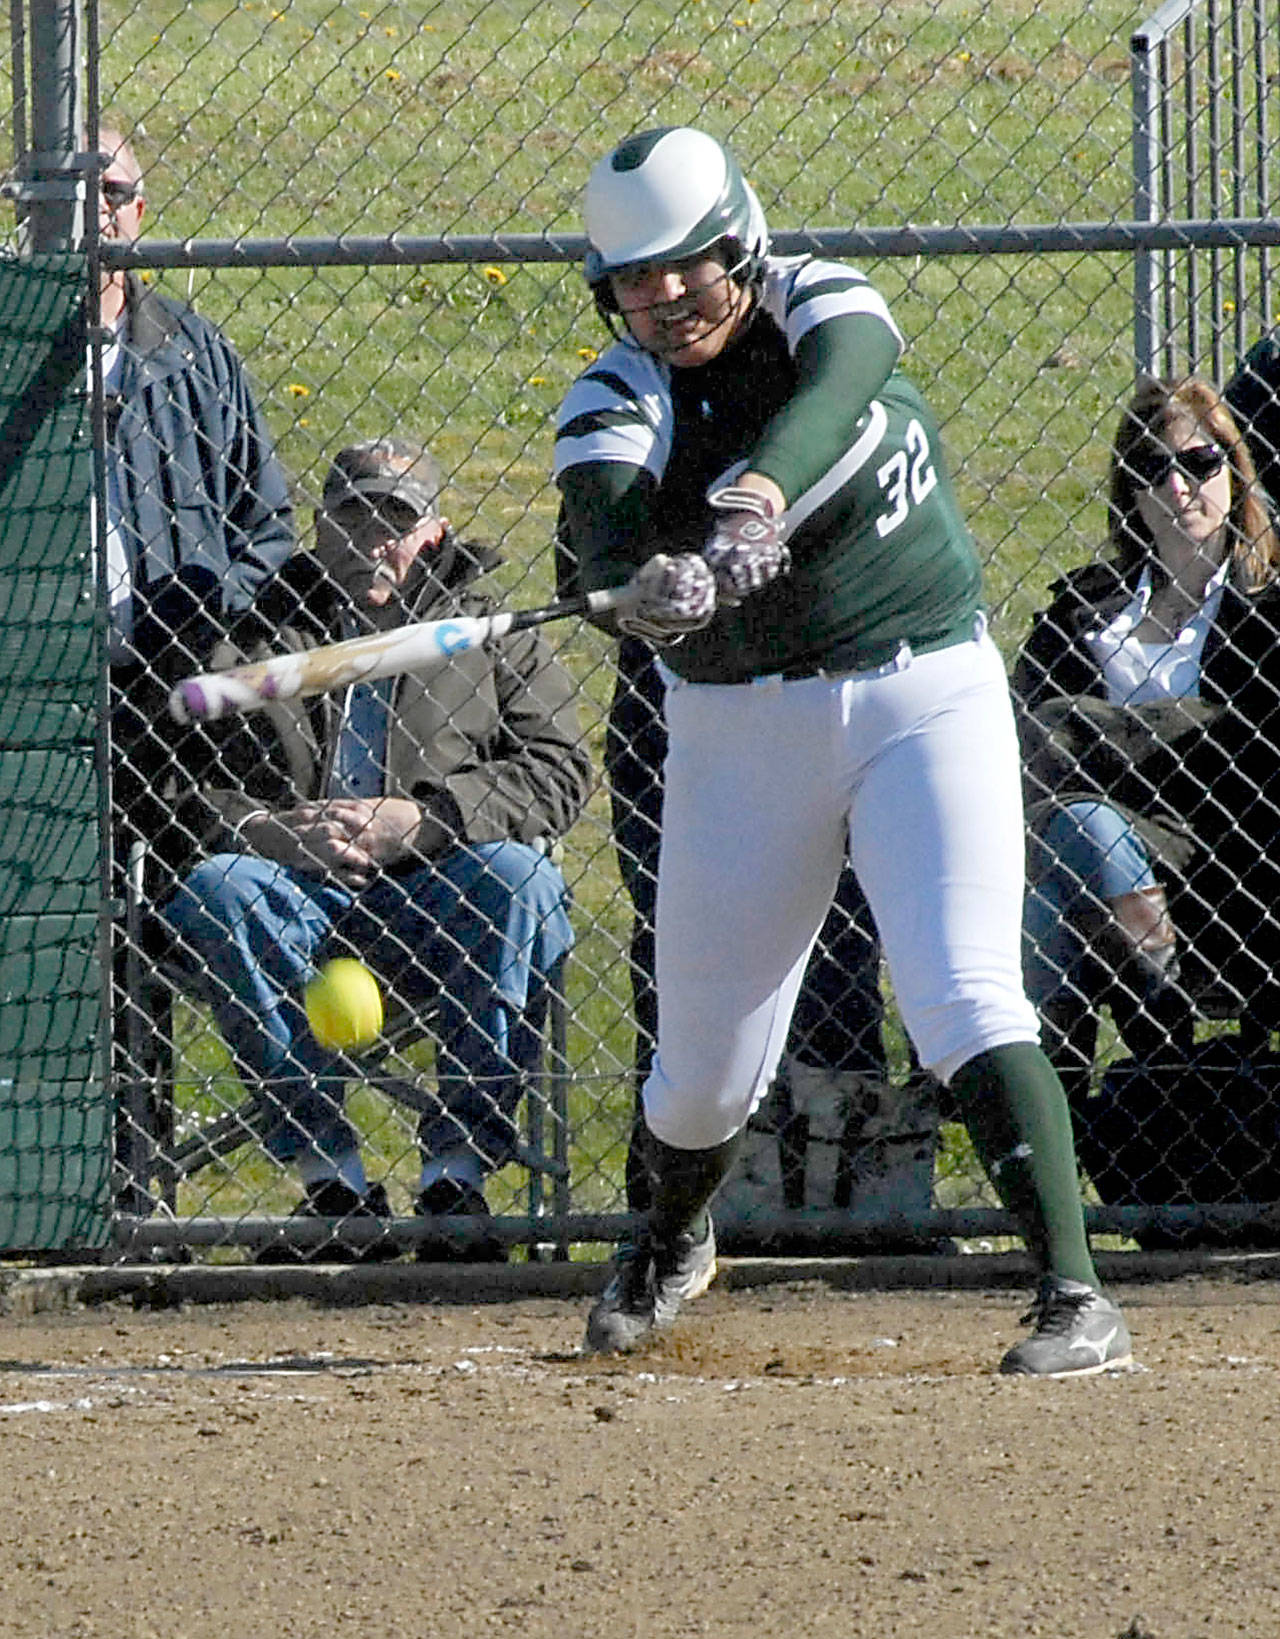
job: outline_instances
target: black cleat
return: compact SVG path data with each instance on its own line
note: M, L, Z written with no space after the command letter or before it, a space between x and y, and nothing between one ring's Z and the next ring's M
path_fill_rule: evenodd
M670 1243L657 1243L646 1235L617 1249L614 1274L589 1316L584 1347L587 1352L607 1353L628 1351L656 1331L672 1325L682 1304L704 1293L716 1274L716 1247L713 1227L708 1217L706 1233L697 1240L691 1233L680 1234Z

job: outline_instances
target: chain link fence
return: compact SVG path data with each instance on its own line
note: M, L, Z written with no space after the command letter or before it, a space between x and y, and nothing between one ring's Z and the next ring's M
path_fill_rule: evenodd
M568 385L605 342L581 275L580 194L590 164L628 130L689 122L729 142L763 202L778 250L845 254L872 274L909 340L907 364L937 410L987 572L993 631L1011 663L1053 581L1103 550L1109 444L1139 365L1224 379L1271 322L1269 247L1276 243L1269 99L1280 56L1280 18L1264 5L1171 2L1150 18L1112 0L875 6L765 1L417 4L296 0L122 3L78 13L85 124L128 134L144 174L145 212L132 248L84 223L90 280L119 271L194 311L233 342L286 481L298 548L310 548L326 472L340 447L395 435L428 445L442 468L443 508L460 536L500 552L494 583L510 606L541 605L555 592L551 422ZM331 1225L283 1218L300 1199L298 1176L265 1149L261 1085L242 1080L200 990L147 944L150 914L163 891L152 833L105 824L116 854L110 893L118 1244L127 1247L328 1245ZM607 790L599 784L552 848L572 902L575 947L551 973L551 1003L518 1118L519 1155L486 1182L491 1225L460 1217L447 1251L500 1242L556 1251L614 1235L624 1221L625 1161L639 1052L631 974L632 902L621 877ZM772 1097L727 1228L745 1247L781 1235L827 1248L1001 1235L1008 1229L938 1091L917 1075L885 989L881 1074L845 1057L821 1091ZM421 1183L418 1121L449 1079L427 1019L390 1066L355 1065L345 1101L370 1177L385 1181L402 1248L443 1230L412 1218ZM1168 1155L1158 1186L1130 1177L1093 1205L1095 1228L1155 1235L1207 1224L1233 1234L1279 1193L1268 1170L1201 1193ZM14 2L1 98L13 111L12 254L25 253L43 178L62 173L39 142L39 31L60 8ZM588 626L547 627L555 658L571 678L581 741L599 770L616 670L615 647ZM97 335L92 380L97 449L114 447L110 349ZM896 1144L908 1193L846 1201ZM854 909L823 936L866 956ZM99 561L111 508L109 459L99 466ZM1089 1087L1120 1051L1106 1016ZM1237 1032L1240 1007L1225 1021L1198 1015L1197 1035ZM350 1218L342 1235L357 1250L382 1232ZM811 1028L845 1007L826 982ZM132 772L167 803L160 774L143 762ZM885 1104L866 1091L885 1077L902 1095ZM1268 1095L1250 1133L1275 1127Z

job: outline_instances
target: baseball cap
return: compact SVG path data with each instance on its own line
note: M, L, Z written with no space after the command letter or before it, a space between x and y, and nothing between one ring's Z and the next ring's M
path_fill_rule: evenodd
M422 445L396 438L386 438L346 447L337 454L325 479L322 498L323 510L330 513L362 500L375 503L380 499L391 498L410 506L421 518L434 513L441 486L440 470L434 458Z

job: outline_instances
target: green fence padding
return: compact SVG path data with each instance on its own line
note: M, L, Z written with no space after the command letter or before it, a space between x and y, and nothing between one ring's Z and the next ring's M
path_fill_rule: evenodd
M18 1081L49 1075L52 1066L60 1076L72 1074L91 1078L96 1067L99 1010L99 923L96 915L39 914L31 916L10 914L0 919L0 1077Z
M91 434L84 389L87 341L83 309L88 267L83 256L57 255L0 263L0 510L5 516L0 562L10 562L17 553L36 562L64 561L64 548L87 552L89 541L87 505L91 480Z
M0 923L0 1248L33 1250L102 1245L108 1236L112 1129L109 1099L105 1096L99 1041L101 966L98 956L98 916L6 916Z
M81 689L69 689L59 683L18 685L0 671L6 682L0 690L0 751L47 749L72 745L87 745L91 743L97 719L96 705L92 699L85 699Z
M0 263L0 1252L101 1246L108 1238L113 1119L103 1050L99 777L94 752L101 643L96 629L90 527L92 452L85 382L85 258L60 256Z
M97 827L98 784L91 745L65 749L0 750L0 807L5 833L0 848L5 868L0 880L0 915L96 911L101 899L98 875L99 853Z
M108 1110L92 1081L47 1081L20 1083L0 1079L0 1231L5 1249L36 1250L100 1247L107 1240L111 1134Z
M0 919L6 947L0 954L0 1076L24 1080L32 1071L47 1075L53 1066L60 1074L92 1075L96 1065L99 1005L98 982L97 917L55 915L9 916Z
M86 700L93 703L98 647L93 621L93 600L84 562L61 566L51 565L38 569L0 563L0 674L7 688L56 683L75 687Z

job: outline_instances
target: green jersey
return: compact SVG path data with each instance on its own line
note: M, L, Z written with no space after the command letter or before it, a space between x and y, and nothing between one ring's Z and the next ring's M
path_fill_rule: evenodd
M904 642L921 649L970 634L981 599L981 572L974 546L958 509L935 420L915 386L895 368L903 345L882 298L855 269L805 258L769 259L759 300L747 325L714 361L694 369L674 369L626 340L616 343L580 376L563 403L557 423L555 474L564 499L564 535L582 589L621 585L654 552L699 552L714 524L706 494L748 468L774 479L786 496L792 569L734 608L719 607L709 627L664 650L664 660L689 681L740 682L760 675L875 666L889 659Z

